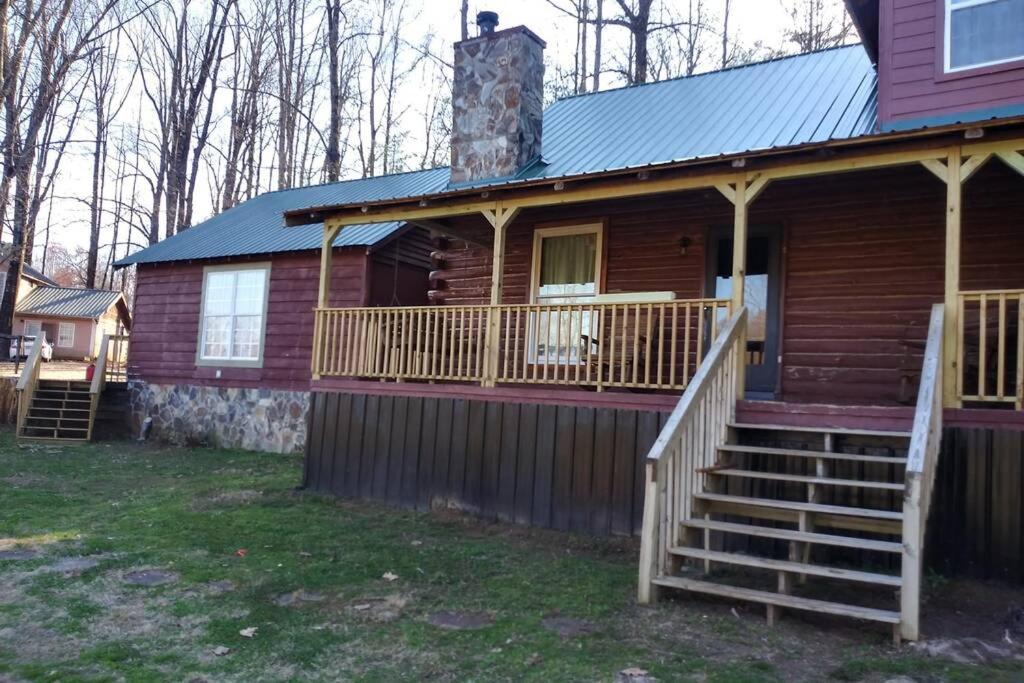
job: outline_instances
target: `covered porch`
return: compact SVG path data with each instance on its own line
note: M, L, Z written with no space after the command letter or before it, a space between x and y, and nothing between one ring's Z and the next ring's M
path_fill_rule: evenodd
M331 252L323 251L312 370L315 384L339 380L477 386L494 389L535 386L537 390L578 390L581 404L600 391L677 395L688 385L731 312L746 304L750 313L737 387L751 396L789 401L862 405L910 405L916 395L930 306L941 301L945 310L945 345L946 407L1021 407L1024 384L1022 221L1023 138L966 140L961 136L921 143L766 159L749 158L692 169L669 169L503 189L483 189L461 196L324 210L326 244L346 225L399 219L429 227L438 237L435 306L330 309L327 305ZM558 259L558 251L597 255L579 273L579 259Z

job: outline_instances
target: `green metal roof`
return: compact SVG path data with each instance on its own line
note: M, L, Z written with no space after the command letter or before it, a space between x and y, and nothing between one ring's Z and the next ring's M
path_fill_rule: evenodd
M320 248L321 223L285 228L282 213L309 209L422 197L468 187L491 187L538 179L567 177L859 137L877 132L877 76L861 45L852 45L689 77L565 98L546 108L543 124L543 156L515 177L457 186L450 185L447 168L348 181L263 194L162 242L119 261L117 265L269 253ZM402 226L396 223L345 227L334 246L372 246L388 238Z
M20 315L35 315L40 316L97 319L103 315L123 297L120 292L104 290L41 286L32 290L17 306L16 313Z

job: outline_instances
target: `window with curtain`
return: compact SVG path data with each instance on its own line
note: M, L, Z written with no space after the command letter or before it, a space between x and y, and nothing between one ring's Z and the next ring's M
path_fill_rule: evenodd
M1024 0L945 0L945 70L949 72L992 65L1024 59Z
M261 362L268 267L238 270L208 270L205 276L200 348L200 360L205 361L223 361L255 364Z
M598 292L599 280L600 226L585 226L578 228L564 228L536 231L535 249L537 249L534 302L543 305L589 303ZM589 310L540 311L532 322L532 341L530 345L534 363L574 363L579 361L583 336L593 337L593 322Z

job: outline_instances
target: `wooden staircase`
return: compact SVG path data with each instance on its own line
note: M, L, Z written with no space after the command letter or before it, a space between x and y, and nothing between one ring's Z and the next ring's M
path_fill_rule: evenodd
M42 344L35 344L18 380L17 389L19 395L17 437L22 440L36 440L70 442L83 442L93 439L98 421L110 433L114 433L120 425L126 425L127 391L124 379L123 359L128 337L120 335L105 335L102 339L92 381L41 379L40 374ZM114 351L114 361L110 357L110 351Z
M90 391L91 383L83 381L48 380L39 380L23 421L19 424L18 437L22 439L71 441L88 441L91 437L94 413Z
M786 609L856 618L891 625L895 639L918 639L921 562L925 525L941 434L942 307L933 311L913 431L905 431L740 423L736 419L737 372L743 372L740 360L746 311L739 311L722 332L649 454L638 596L641 603L653 602L662 588L765 604L770 624Z

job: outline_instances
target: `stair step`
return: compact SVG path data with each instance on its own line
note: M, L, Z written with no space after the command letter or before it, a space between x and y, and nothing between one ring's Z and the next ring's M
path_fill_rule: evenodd
M900 624L900 616L899 612L832 602L727 585L681 577L659 576L652 581L657 585L711 595L807 611L861 619L891 624Z
M767 431L792 431L804 433L814 433L856 436L893 437L892 438L908 439L912 436L910 431L894 430L880 430L832 427L816 427L735 422L731 422L727 425L731 428Z
M748 454L754 454L775 455L789 457L817 458L855 462L864 462L906 465L907 459L904 457L895 457L871 455L848 454L839 452L806 450L744 445L732 444L726 444L718 447L718 452L726 452Z
M853 487L897 491L903 491L905 487L903 483L894 483L864 480L840 479L748 470L727 468L711 470L709 474L720 476L795 482L819 485Z
M830 534L767 527L756 525L701 519L692 519L680 522L681 526L697 529L730 533L799 542L892 553L902 553L903 549L902 543Z
M814 564L768 558L738 553L723 552L680 546L669 548L669 552L680 557L769 570L824 577L887 586L899 587L902 581L900 576L840 568Z
M695 499L711 502L727 503L747 506L791 510L791 511L817 513L853 517L898 521L902 520L902 512L863 508L859 508L794 501L788 501L708 493L693 494Z

